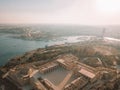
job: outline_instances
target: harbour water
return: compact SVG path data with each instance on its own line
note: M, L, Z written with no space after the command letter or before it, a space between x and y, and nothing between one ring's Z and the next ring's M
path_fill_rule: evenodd
M103 35L107 37L106 39L112 41L110 40L119 41L119 39L108 38L111 37L115 37L119 30L118 31L119 27L117 30L114 28L109 29L104 32L108 34L103 34L102 32L102 28L95 27L79 26L68 26L46 25L41 25L35 26L37 25L27 26L19 26L15 25L11 26L7 25L1 25L0 28L0 66L4 65L6 63L12 58L16 56L18 56L24 54L26 52L30 52L28 51L34 50L38 48L44 48L46 45L49 46L57 44L72 43L76 42L80 42L92 39L92 38L96 38L95 36L99 37L103 36ZM40 36L40 38L38 40L34 39L34 36L38 36L36 35ZM29 40L29 39L31 35L33 35L32 40ZM29 37L26 38L26 35L27 36ZM25 37L21 37L24 36L25 36ZM41 37L42 36L42 39Z
M61 37L59 37L63 39L44 41L45 40L41 41L37 41L31 40L33 41L29 40L17 39L8 37L7 34L5 35L0 35L0 66L4 65L6 63L12 58L18 55L21 55L25 53L26 52L39 48L43 48L47 45L49 46L59 44L61 44L75 42L83 41L91 39L90 38L90 36L75 36Z

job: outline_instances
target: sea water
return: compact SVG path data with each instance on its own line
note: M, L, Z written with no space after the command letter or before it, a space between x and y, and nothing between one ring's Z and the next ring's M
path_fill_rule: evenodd
M81 36L83 37L79 36L75 36L61 37L59 37L63 39L54 40L44 41L45 40L40 41L32 40L27 40L19 39L8 37L8 36L7 34L3 35L1 33L0 38L0 66L5 64L6 63L12 58L18 55L21 55L25 53L26 52L39 48L43 48L47 45L48 46L59 44L69 43L73 42L77 42L87 40L89 39L89 36Z

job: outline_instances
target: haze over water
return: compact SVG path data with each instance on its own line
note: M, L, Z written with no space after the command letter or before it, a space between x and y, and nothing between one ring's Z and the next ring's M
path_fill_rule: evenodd
M98 36L96 37L101 37L102 35L103 29L102 27L98 27L82 26L73 26L55 25L26 25L22 26L16 25L1 25L0 28L0 65L4 65L7 62L12 58L16 56L18 56L24 54L24 53L38 48L42 48L46 46L50 46L52 45L68 43L79 42L85 41L91 39L88 37ZM120 38L116 32L118 33L119 29L119 27L118 26L116 30L116 27L108 27L110 28L106 28L105 36L108 37ZM30 37L29 35L30 33ZM113 31L114 30L116 31Z
M7 62L13 57L15 57L15 56L24 54L24 53L38 48L42 48L46 46L46 45L48 46L58 44L63 44L67 42L69 43L82 41L90 39L86 36L87 37L80 36L83 35L88 35L90 34L86 32L82 32L81 33L82 29L76 33L71 33L75 31L73 30L69 30L70 28L64 26L63 25L62 30L59 31L55 29L60 29L59 26L53 26L55 28L49 28L52 27L52 26L47 27L47 31L46 28L46 26L42 27L44 26L38 26L43 28L41 29L37 29L42 32L40 34L43 32L44 33L43 38L41 37L37 39L34 36L31 41L31 37L27 36L28 37L21 37L24 36L23 34L27 35L26 34L28 33L24 32L24 31L28 30L24 27L20 27L15 29L13 29L17 26L9 26L9 28L8 28L7 24L6 26L1 26L0 33L0 65L4 65ZM50 33L46 33L48 32L50 31L50 29L52 33L50 34L57 34L56 36L52 36L44 38L45 36L49 36ZM31 28L31 30L29 26L30 31L33 31L33 34L34 32L34 30L32 30L32 27ZM22 32L22 30L23 28L26 29ZM86 31L90 30L86 28ZM66 29L66 32L63 30ZM21 28L21 32L19 32L20 30ZM94 36L94 31L93 34ZM70 31L72 32L69 32ZM96 34L97 36L97 33ZM49 39L50 38L52 39Z
M119 38L120 32L120 16L120 0L0 0L0 65L4 65L5 63L9 61L9 59L17 55L20 55L28 51L44 47L47 45L53 45L57 43L58 44L68 42L76 42L85 40L86 39L81 37L78 41L79 36L96 36L101 37L103 30L104 26L107 30L105 32L105 36L110 37ZM23 26L19 25L22 24Z

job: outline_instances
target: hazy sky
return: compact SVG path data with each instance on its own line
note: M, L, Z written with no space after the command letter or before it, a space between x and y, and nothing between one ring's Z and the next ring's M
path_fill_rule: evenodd
M65 24L71 24L94 25L98 25L115 24L120 24L120 0L0 0L0 23L46 23Z

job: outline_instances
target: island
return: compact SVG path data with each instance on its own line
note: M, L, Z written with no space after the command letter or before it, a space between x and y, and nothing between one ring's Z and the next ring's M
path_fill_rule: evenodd
M0 67L0 90L120 90L120 85L119 87L120 79L120 43L116 41L110 41L108 38L107 40L103 39L98 39L94 40L82 42L72 43L59 44L61 45L46 46L45 48L39 48L35 50L28 52L21 56L18 56L12 59L6 64L4 66Z

